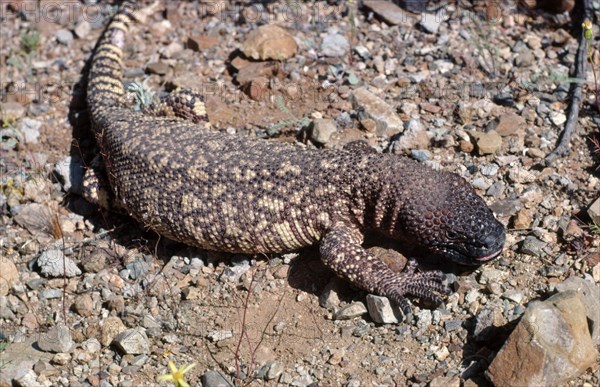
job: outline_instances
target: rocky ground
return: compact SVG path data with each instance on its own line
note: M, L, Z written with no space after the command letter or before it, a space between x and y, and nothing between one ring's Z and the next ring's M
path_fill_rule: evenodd
M349 140L364 139L379 150L409 156L431 166L454 171L470 181L508 228L506 249L500 258L479 268L443 267L455 291L438 310L418 303L408 321L398 323L386 300L369 296L333 277L322 265L314 248L281 256L234 256L197 250L158 238L124 215L99 209L79 197L82 169L94 163L97 152L91 137L81 81L85 63L114 7L108 2L39 1L1 1L0 72L2 121L0 271L0 385L154 385L159 375L170 373L166 363L197 364L184 377L191 385L217 386L237 378L238 384L471 386L519 384L514 375L536 375L530 385L549 381L565 385L599 385L600 300L600 216L598 160L594 154L600 120L594 99L593 75L589 65L583 81L583 103L569 155L548 166L543 159L553 148L566 121L570 99L569 71L573 66L578 43L569 31L580 22L569 15L517 8L515 4L430 4L423 14L412 14L384 1L344 2L160 2L143 5L124 49L127 81L138 98L157 96L181 86L202 90L215 129L237 134L300 142L309 147L340 147ZM591 61L600 72L598 38L593 41ZM388 241L372 238L372 245L402 248ZM390 263L401 263L391 249L376 252L391 257Z

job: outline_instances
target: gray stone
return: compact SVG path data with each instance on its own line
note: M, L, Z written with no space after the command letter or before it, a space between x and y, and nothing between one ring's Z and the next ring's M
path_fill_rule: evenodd
M440 74L444 74L450 71L454 68L454 63L450 61L443 59L439 59L432 62L431 70L434 70L440 73Z
M505 189L505 184L499 181L494 183L487 189L486 194L488 196L496 198L500 197L503 193Z
M250 269L250 264L247 258L246 260L242 260L236 263L232 259L233 266L227 267L224 271L222 277L230 281L236 282L240 279L242 275Z
M415 317L417 321L416 324L419 329L428 329L431 324L432 326L432 324L433 317L431 311L427 309L423 309L415 313Z
M361 45L358 45L354 47L355 52L362 58L364 59L368 59L372 56L371 55L368 49L365 47Z
M75 35L79 38L83 38L88 35L91 29L91 27L90 23L86 20L80 20L82 21L78 22L74 29Z
M40 298L45 299L54 299L61 298L63 294L63 290L54 288L48 288L50 289L45 289L41 292L40 293Z
M495 202L490 205L490 207L495 214L499 216L511 216L517 213L522 207L522 203L518 200L513 200L507 199L505 200L500 200Z
M563 112L559 112L553 111L549 114L550 121L555 125L559 127L563 125L567 120L566 116Z
M496 269L492 267L483 268L479 279L479 283L483 284L487 284L495 282L500 282L505 280L509 275L508 271L500 270Z
M374 130L377 135L388 138L404 130L404 124L393 108L380 98L365 88L360 88L355 90L352 96L353 107L362 111L363 115L360 120L366 128L365 121L369 120L374 123Z
M490 186L490 184L488 180L484 178L477 178L471 182L472 186L478 189L485 190Z
M524 297L524 295L523 291L515 290L506 290L502 295L502 297L510 300L518 304L520 304Z
M521 246L519 250L521 253L539 257L545 255L544 251L543 251L547 244L547 243L540 240L533 236L527 236L523 241Z
M8 304L8 299L4 296L0 296L0 319L6 319L4 320L14 321L16 320L16 316L12 310L10 308Z
M600 225L600 198L597 198L591 205L587 210L588 214L594 223Z
M57 31L56 30L55 36L58 42L69 47L72 42L74 38L72 32L66 29L61 29Z
M32 369L36 363L40 361L49 362L52 358L52 354L40 351L34 343L38 338L33 336L25 339L23 342L13 342L6 346L3 351L0 351L0 363L2 367L0 371L0 385L5 386L11 386L13 379L17 378L26 370Z
M423 30L429 33L434 34L438 32L442 19L442 13L434 14L426 13L422 13L420 23L419 21L419 26L423 28Z
M138 279L139 278L145 274L149 269L149 265L147 261L142 258L141 258L127 264L126 263L126 267L129 271L129 277L134 280Z
M218 371L208 371L202 375L201 379L201 383L203 387L230 387L234 385L232 381L231 381Z
M346 55L350 49L350 45L346 37L340 34L327 34L323 39L320 49L322 55L329 57L340 57Z
M405 129L400 137L393 142L393 153L401 153L406 150L413 149L425 149L429 144L429 137L423 125L418 117L411 117L408 121L403 124Z
M283 373L284 369L283 364L278 362L271 362L269 365L265 376L267 380L272 380L277 378Z
M337 128L334 120L328 119L314 119L311 132L311 139L316 142L320 144L327 144L330 140L331 136L337 131Z
M54 326L48 331L41 334L37 342L39 348L44 352L63 353L69 353L74 344L69 328L65 325L61 323Z
M56 249L51 249L43 252L37 260L37 264L40 268L41 273L46 276L53 277L60 277L65 276L69 278L77 276L81 274L81 270L77 266L70 258L64 257L63 251Z
M486 176L495 176L497 173L499 169L499 167L497 164L493 163L489 164L487 164L481 168L481 173Z
M226 340L233 337L233 332L230 330L221 330L217 331L208 332L207 337L210 341L215 342Z
M41 387L42 385L37 380L37 376L33 369L22 370L25 371L21 373L13 379L14 385L21 387Z
M147 361L149 357L148 356L144 354L139 354L141 355L137 355L131 362L131 365L139 367L142 367Z
M21 122L21 131L23 135L24 141L27 144L36 144L40 135L40 129L42 125L40 121L28 118L23 118Z
M362 4L371 10L379 17L387 23L391 25L396 25L406 23L412 20L404 10L393 3L379 0L364 0Z
M494 385L499 386L511 385L528 386L548 385L549 386L564 385L593 365L598 355L589 332L584 304L577 291L566 291L555 295L543 302L532 302L507 341L492 362L486 373Z
M330 281L325 287L322 293L319 298L319 305L329 310L335 312L339 307L340 303L340 299L338 294L339 290L340 284L339 280L334 276Z
M596 346L600 344L600 287L592 282L576 276L572 276L556 286L557 291L562 292L573 290L577 292L580 295L585 307L585 311L591 331L592 338Z
M82 192L84 169L82 160L76 156L68 156L57 162L54 168L54 172L60 179L64 191L74 193L80 195Z
M403 316L402 313L397 306L395 307L392 306L388 298L369 294L366 298L368 311L370 316L375 322L380 323L386 324L397 323L403 320Z
M334 320L345 320L354 318L362 315L368 312L366 306L361 302L354 302L338 310L334 316Z
M429 151L424 149L418 149L414 150L411 150L411 157L416 160L422 162L429 160L431 157L431 155Z
M515 59L515 65L518 67L527 67L533 65L536 59L535 58L534 54L529 50L525 50L525 51L518 53Z
M131 354L135 355L142 354L147 354L149 351L149 340L145 332L144 328L136 327L138 328L128 329L120 333L116 336L112 342L125 354Z
M462 328L463 320L448 320L444 321L444 327L447 332L451 332L459 329Z
M501 309L494 307L487 307L476 314L475 327L473 333L474 337L479 341L487 341L494 338L496 332L496 328L503 326L507 322L502 315Z

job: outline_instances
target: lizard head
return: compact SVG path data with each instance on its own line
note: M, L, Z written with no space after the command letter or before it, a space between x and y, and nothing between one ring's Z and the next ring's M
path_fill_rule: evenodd
M477 194L467 181L454 173L427 171L402 189L410 192L397 219L399 226L405 238L425 248L431 253L464 265L479 265L496 257L501 253L505 240L505 228L494 216L491 210Z

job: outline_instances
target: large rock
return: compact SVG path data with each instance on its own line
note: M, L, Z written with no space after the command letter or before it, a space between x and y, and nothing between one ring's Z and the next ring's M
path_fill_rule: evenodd
M249 33L240 50L247 56L257 60L268 60L266 59L282 60L287 59L295 55L298 47L296 42L292 36L284 29L276 25L271 24L262 26Z
M360 88L355 90L352 96L352 102L355 109L362 110L363 114L360 120L366 130L375 132L377 136L390 137L404 130L404 126L402 121L393 108L380 98L365 88Z
M543 302L532 302L519 323L493 361L486 373L490 380L497 386L548 386L563 385L583 372L595 362L598 353L594 346L587 323L585 307L581 297L576 291L566 291L555 295Z
M61 323L59 323L51 328L46 332L40 335L37 341L37 344L40 349L45 352L62 353L69 353L74 344L69 327Z
M69 258L65 257L63 251L56 249L51 249L43 252L37 260L37 264L40 268L40 272L44 275L50 277L60 277L65 276L69 278L76 276L81 275L81 271L77 266L75 262Z
M585 311L591 331L591 335L595 345L600 345L600 287L592 282L576 276L572 276L561 283L557 285L556 289L560 292L575 291L580 295L585 307Z

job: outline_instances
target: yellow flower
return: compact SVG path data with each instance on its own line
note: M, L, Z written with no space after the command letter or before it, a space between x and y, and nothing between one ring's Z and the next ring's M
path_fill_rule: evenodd
M160 382L173 382L176 387L190 387L188 383L184 379L184 374L190 370L196 365L195 363L187 365L183 365L181 368L177 369L177 368L172 361L168 361L168 366L171 372L172 373L159 376L156 378Z
M592 39L592 30L593 26L591 21L587 19L582 23L582 26L584 34L585 39L589 41L590 40Z

